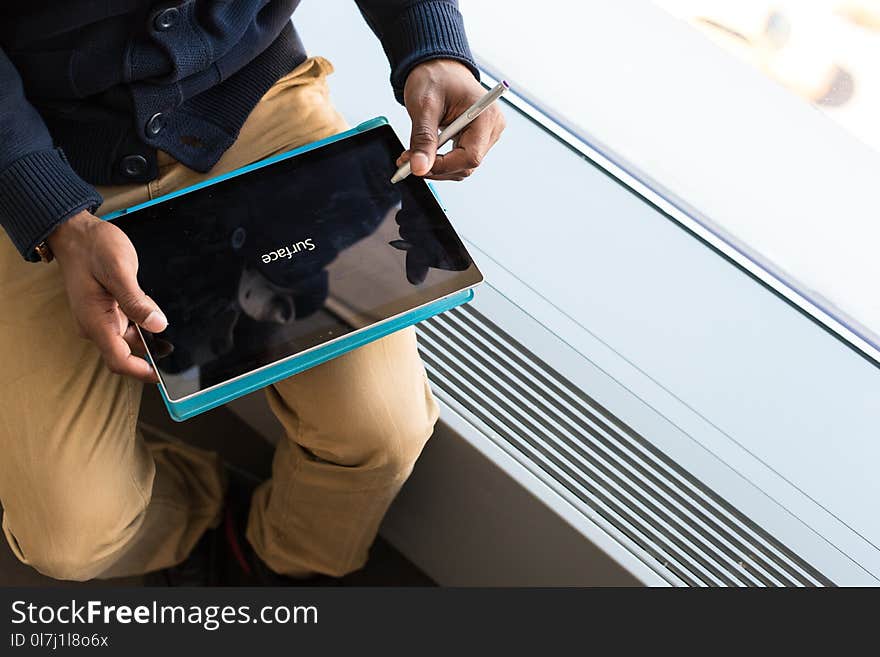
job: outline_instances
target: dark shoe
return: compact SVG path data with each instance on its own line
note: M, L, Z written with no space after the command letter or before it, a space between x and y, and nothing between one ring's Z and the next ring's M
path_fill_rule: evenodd
M217 539L217 529L210 529L203 535L190 554L182 563L172 567L146 574L144 578L144 586L182 587L191 586L216 586L221 584L216 581Z
M257 555L245 537L245 533L251 497L256 486L254 482L239 473L230 470L227 493L220 525L206 532L186 559L178 565L144 575L144 586L269 586L278 587L301 586L337 586L341 580L320 575L304 579L291 578L273 572Z
M243 475L233 471L228 471L228 487L220 525L216 528L206 531L187 558L181 563L175 566L144 575L144 586L205 586L250 585L247 581L240 584L226 581L238 573L236 568L228 568L226 564L230 559L226 527L230 509L243 509L246 515L251 495L256 485Z
M218 542L218 567L220 571L220 578L225 586L253 586L276 587L305 586L340 586L342 580L324 575L317 575L307 578L293 578L275 573L256 553L245 536L252 489L243 495L241 483L231 478L222 524L217 531L220 538Z

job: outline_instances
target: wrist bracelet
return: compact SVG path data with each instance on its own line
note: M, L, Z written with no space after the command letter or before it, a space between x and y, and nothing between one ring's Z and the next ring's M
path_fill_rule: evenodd
M54 255L47 242L43 241L34 248L41 261L47 263L51 262L54 258Z

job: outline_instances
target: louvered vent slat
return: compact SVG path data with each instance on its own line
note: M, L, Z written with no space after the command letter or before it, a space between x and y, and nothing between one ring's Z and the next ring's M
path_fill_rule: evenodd
M471 306L464 306L425 321L418 326L420 351L436 393L487 429L492 438L504 440L554 483L583 504L584 508L604 519L687 585L698 586L833 586L832 582L757 525L543 361L538 358Z

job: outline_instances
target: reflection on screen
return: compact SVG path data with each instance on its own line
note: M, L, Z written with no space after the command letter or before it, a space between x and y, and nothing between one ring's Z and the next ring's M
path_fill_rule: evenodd
M169 318L169 327L161 335L145 337L169 396L176 400L478 283L479 273L424 181L411 177L399 185L390 185L395 159L402 147L391 129L385 126L140 210L113 220L133 241L140 258L139 280L147 293L154 298Z

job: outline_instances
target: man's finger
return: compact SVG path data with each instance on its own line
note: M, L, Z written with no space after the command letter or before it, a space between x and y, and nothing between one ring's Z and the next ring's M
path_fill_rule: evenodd
M453 172L453 173L438 175L429 174L426 178L435 181L454 181L459 182L464 180L471 173L459 172Z
M129 346L132 354L146 359L147 354L147 350L141 335L137 330L134 324L129 324L126 330L123 334L123 338ZM173 345L169 342L155 336L152 341L152 356L156 359L161 359L170 355L174 350Z
M412 173L419 176L425 176L432 168L436 155L438 140L438 131L443 111L442 100L438 95L426 93L419 100L410 111L412 122L412 128L409 153Z
M142 357L146 356L146 349L141 336L133 324L129 324L122 336L125 341L128 345L131 353L137 356Z
M506 127L506 121L503 114L499 111L496 118L493 123L492 135L490 139L490 150L497 143Z
M138 283L135 272L131 268L124 266L119 266L107 276L107 279L101 282L118 303L122 311L129 319L150 332L157 333L164 331L168 324L167 318L154 301L142 291Z
M493 124L490 118L483 114L478 117L460 134L455 147L446 154L438 155L431 170L432 177L472 170L479 166L492 144Z
M154 383L158 381L156 373L146 361L133 354L130 346L119 330L117 318L108 313L104 316L94 317L85 327L86 334L96 345L102 354L105 364L111 372L124 376L130 376L146 382Z

